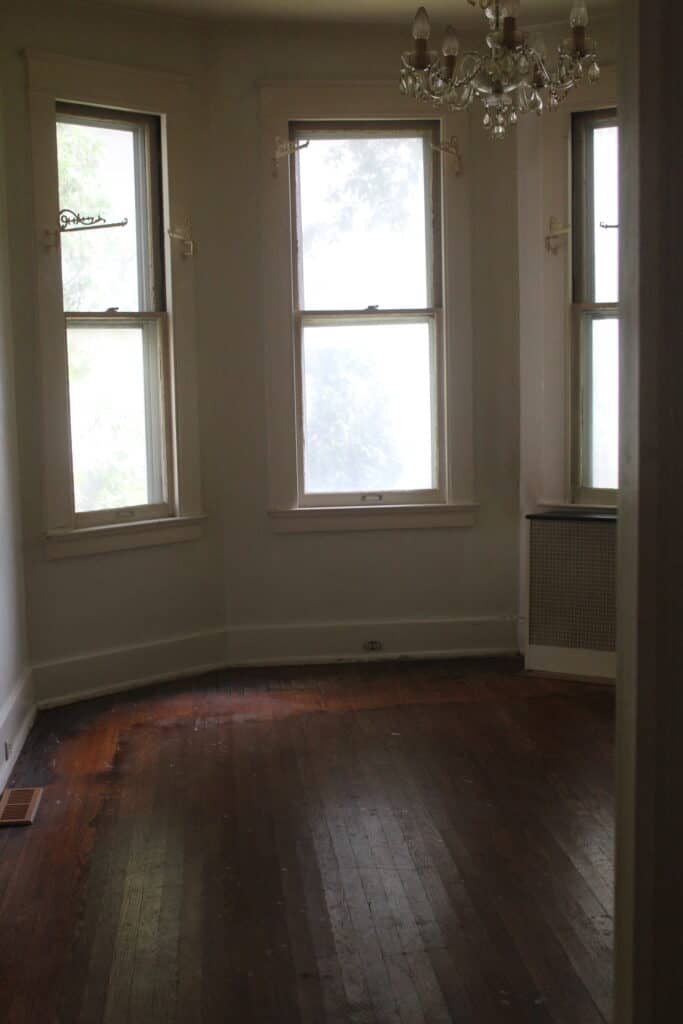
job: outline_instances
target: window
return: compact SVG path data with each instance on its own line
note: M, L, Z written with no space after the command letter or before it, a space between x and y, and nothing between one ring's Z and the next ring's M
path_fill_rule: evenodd
M618 131L616 111L573 114L572 130L573 152L573 304L575 367L574 490L577 501L615 504L618 484L619 301L618 154Z
M69 59L46 53L27 54L33 159L38 321L39 325L46 553L51 558L190 540L200 536L201 522L191 218L189 204L192 157L193 102L190 82L181 76Z
M260 88L263 141L263 221L268 241L264 249L263 308L267 377L269 519L274 531L287 532L448 528L474 524L470 197L470 176L458 173L461 161L443 152L456 147L466 162L469 144L468 116L445 111L425 113L422 104L409 102L389 83L286 83L267 83Z
M315 506L412 503L443 500L442 466L443 424L439 400L442 386L440 207L439 165L431 144L438 142L437 125L423 124L292 124L294 200L292 204L296 267L293 317L300 410L298 436L299 504Z
M61 230L61 274L67 352L72 482L76 526L166 516L170 514L171 470L166 434L169 393L165 296L161 241L162 211L160 189L160 119L58 103L56 123Z

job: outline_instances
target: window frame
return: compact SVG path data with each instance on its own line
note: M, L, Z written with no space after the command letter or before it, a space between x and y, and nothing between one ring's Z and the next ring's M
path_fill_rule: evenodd
M161 127L159 118L152 115L58 102L56 106L55 126L66 123L115 128L133 131L134 165L136 200L136 219L138 223L137 270L140 310L103 311L63 309L68 353L68 333L71 328L92 325L119 327L136 327L154 323L158 350L158 429L150 429L149 389L155 385L148 380L150 368L145 365L145 408L149 448L149 433L157 433L157 445L153 455L161 482L162 500L100 509L77 510L76 503L73 448L70 423L69 434L71 455L70 484L74 503L73 518L75 528L111 525L115 523L162 519L174 514L170 497L174 492L174 473L170 425L172 388L168 347L168 329L165 300L163 236L163 187L161 149ZM60 260L60 283L62 277Z
M168 319L165 312L122 312L116 313L65 313L65 327L95 324L128 327L136 327L151 323L155 324L156 338L159 349L159 393L158 424L159 446L154 456L159 462L158 469L165 500L148 502L140 505L78 511L75 507L75 487L73 473L73 454L71 459L70 474L71 491L74 502L73 518L75 529L163 519L173 516L173 506L168 497L174 493L173 439L171 425L171 379L168 337ZM72 451L70 424L69 426L70 451ZM149 387L149 381L146 377L146 391Z
M618 489L595 488L585 485L592 433L592 424L588 410L591 373L586 325L597 319L619 319L619 302L594 302L595 279L593 263L594 249L594 210L591 180L592 160L592 132L599 127L619 126L618 110L613 106L572 112L571 129L571 205L573 225L571 255L571 357L572 373L571 386L572 400L571 437L571 487L573 501L579 504L611 507L617 505Z
M436 146L457 135L461 155L466 154L469 140L468 115L429 110L400 96L394 82L353 83L265 83L261 90L264 168L264 219L269 241L264 254L264 326L268 374L267 395L269 518L275 531L292 532L472 525L475 519L472 422L473 410L472 381L469 203L467 176L458 174L458 163L443 153L438 153L441 220L438 242L442 264L442 281L450 283L441 305L434 304L429 313L438 321L436 355L443 368L437 384L435 408L441 434L440 492L393 492L385 502L362 504L360 495L310 496L302 500L300 365L297 342L298 322L311 312L296 310L296 240L292 233L294 193L293 155L277 159L284 143L291 144L297 125L308 124L335 129L354 124L437 125ZM359 311L345 313L376 324L391 312L415 316L425 311ZM312 311L333 317L338 311ZM448 271L457 265L458 273Z
M295 369L298 503L300 507L332 507L398 505L441 503L445 500L445 435L443 397L443 284L441 230L441 163L432 147L440 142L438 120L425 118L420 121L396 121L290 122L289 140L296 147L302 137L338 138L349 137L400 137L410 132L422 137L424 150L429 156L426 177L425 204L427 236L426 263L429 305L415 308L320 309L303 307L300 297L303 270L300 255L300 180L298 175L299 153L296 149L290 154L292 264L293 269L292 321ZM432 437L432 460L436 484L433 488L404 490L371 489L367 491L320 492L306 491L304 465L305 438L304 409L303 335L305 327L324 324L341 325L346 323L385 325L392 323L428 323L430 336Z
M148 245L138 240L138 266L146 271L139 275L141 302L146 312L165 312L166 308L164 235L164 191L162 147L162 129L160 117L154 114L58 101L56 107L56 123L87 123L95 127L109 127L113 125L132 131L135 135L136 211L141 211L147 228ZM142 163L145 169L143 183L137 173ZM66 316L74 312L64 309Z
M37 50L26 53L29 86L36 242L36 282L42 389L42 452L44 491L45 553L49 559L197 539L201 534L202 509L198 450L199 432L196 382L195 307L192 260L185 257L186 248L178 234L191 238L191 186L193 98L191 82L184 76L69 58ZM56 124L59 104L92 113L96 119L109 112L122 120L158 119L160 138L160 192L162 215L157 237L150 242L158 260L157 286L163 281L152 304L160 308L142 313L122 311L124 317L156 319L160 326L160 363L165 378L162 431L165 442L167 502L105 512L76 513L74 509L65 318L62 295L58 223L59 199Z

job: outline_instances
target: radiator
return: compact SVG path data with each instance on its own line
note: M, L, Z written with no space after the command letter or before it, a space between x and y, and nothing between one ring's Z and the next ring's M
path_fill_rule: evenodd
M529 590L527 668L563 674L613 678L615 673L616 628L616 519L615 515L539 513L528 517L530 522L529 555Z

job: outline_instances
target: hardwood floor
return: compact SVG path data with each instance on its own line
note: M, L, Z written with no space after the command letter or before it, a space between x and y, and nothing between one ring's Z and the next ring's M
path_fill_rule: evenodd
M612 952L613 693L607 688L528 678L511 661L411 663L229 671L41 713L18 764L12 782L47 786L34 826L0 831L0 981L2 1017L9 1024L260 1022L412 1022L594 1024L609 1020Z

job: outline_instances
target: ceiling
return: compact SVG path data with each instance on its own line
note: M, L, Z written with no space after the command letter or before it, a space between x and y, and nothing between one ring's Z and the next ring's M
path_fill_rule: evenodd
M98 5L221 19L238 18L288 20L316 22L326 21L373 22L389 21L409 24L417 6L416 0L287 0L87 0L88 6ZM468 0L429 0L426 6L433 22L438 29L450 22L462 29L475 29L484 23L483 15L478 8L470 6ZM522 0L521 24L563 20L568 17L571 0ZM595 15L616 11L618 0L588 0L589 13Z

